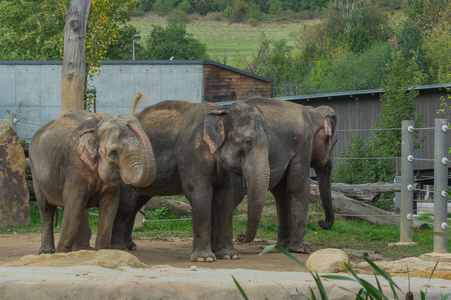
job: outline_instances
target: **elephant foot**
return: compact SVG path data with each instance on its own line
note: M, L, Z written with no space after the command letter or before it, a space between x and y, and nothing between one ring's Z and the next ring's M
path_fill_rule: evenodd
M128 243L125 244L125 246L127 250L131 250L133 251L137 250L137 246L135 242L134 244L133 240L132 242Z
M280 241L279 241L276 243L286 249L289 247L289 241L287 238L286 240Z
M53 247L43 246L39 249L38 253L39 255L44 254L51 254L55 253L55 248Z
M286 248L289 252L298 253L308 254L309 252L309 248L302 244L300 245L291 245Z
M191 261L194 262L212 262L216 261L216 256L210 251L194 251L191 255Z
M67 253L72 251L72 247L68 248L70 247L57 247L56 252L59 253Z
M233 260L238 260L240 257L240 255L238 251L234 248L232 249L224 249L216 251L215 250L215 254L218 259Z

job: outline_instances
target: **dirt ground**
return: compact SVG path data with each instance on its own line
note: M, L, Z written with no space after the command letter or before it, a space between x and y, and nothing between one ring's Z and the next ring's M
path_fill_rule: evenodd
M236 244L236 248L241 254L240 260L220 260L210 263L190 262L190 256L192 249L192 239L177 239L167 240L135 237L134 239L138 247L136 251L129 252L134 255L143 263L149 266L160 265L168 265L178 268L189 268L194 265L201 267L206 267L218 269L233 269L237 268L268 271L306 271L302 267L275 250L261 256L258 255L266 246L274 243L274 241L255 241L249 244ZM0 234L0 265L17 260L26 255L37 255L40 245L40 233L14 233L10 234ZM294 254L298 259L305 263L309 254ZM94 237L91 241L91 246L94 246ZM55 234L56 243L59 235ZM318 249L311 249L312 252Z

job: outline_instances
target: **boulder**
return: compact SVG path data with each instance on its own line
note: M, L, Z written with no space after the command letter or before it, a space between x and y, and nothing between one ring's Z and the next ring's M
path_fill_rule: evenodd
M309 256L306 263L307 268L313 273L333 273L346 272L347 270L345 266L345 263L349 265L350 264L350 260L347 254L343 251L339 249L327 248L316 251Z
M26 164L24 150L16 133L4 120L0 120L0 227L13 226L19 226L28 225L30 221L29 196L28 190L25 178L25 170Z

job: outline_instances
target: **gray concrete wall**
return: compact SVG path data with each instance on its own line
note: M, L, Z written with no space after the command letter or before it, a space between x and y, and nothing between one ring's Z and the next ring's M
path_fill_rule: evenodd
M104 112L114 114L130 114L132 99L139 90L146 96L140 102L137 111L149 105L155 104L164 100L184 100L199 102L203 100L203 64L189 63L180 64L175 61L159 62L125 61L123 62L107 62L102 66L100 76L95 76L90 84L95 86L97 93L97 112ZM7 110L13 113L18 109L19 103L23 103L20 116L28 119L17 124L17 129L18 134L21 139L30 139L39 127L60 115L61 109L61 74L62 64L59 60L55 62L0 62L0 119L4 119Z

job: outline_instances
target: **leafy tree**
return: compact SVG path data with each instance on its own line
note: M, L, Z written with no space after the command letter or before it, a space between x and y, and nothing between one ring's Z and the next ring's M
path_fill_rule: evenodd
M228 19L231 22L242 22L248 18L249 10L249 5L243 0L235 0L232 6L227 6L223 13L224 17Z
M153 5L153 9L157 14L162 15L166 15L170 13L175 7L175 4L176 0L156 0L154 4Z
M387 66L383 88L384 92L381 96L381 111L380 116L381 120L375 124L375 128L380 129L385 129L402 128L402 120L414 120L415 128L420 128L422 121L422 113L416 108L415 99L419 92L413 89L420 81L419 76L420 73L414 62L410 62L406 61L399 50L394 50L391 61ZM387 156L396 157L401 156L401 130L384 130L380 131L376 131L378 142L383 151ZM416 148L422 147L420 143L415 143Z
M135 7L139 10L143 10L141 11L147 12L153 9L152 8L152 7L155 2L155 0L138 0L137 6Z
M66 7L70 0L42 0L38 1L22 0L0 2L0 44L0 60L62 60L63 36L64 32ZM87 60L97 66L103 60L108 59L108 50L117 38L116 33L119 27L129 20L132 11L136 4L136 0L93 0L89 17L86 43L87 51ZM130 36L119 35L130 43Z
M426 38L424 38L423 45L424 52L428 67L428 72L431 77L431 83L447 83L451 81L451 2L448 2L448 6L442 10L439 18L436 23L436 25L424 30L423 33Z
M206 46L192 37L192 34L187 33L185 25L173 22L165 28L161 26L154 25L146 44L146 52L147 59L168 60L173 56L175 60L187 60L206 59L208 58Z
M399 47L403 57L408 61L415 59L417 65L420 70L425 70L427 69L424 50L422 47L423 43L423 37L417 25L410 19L408 19L402 23L401 26L396 35L397 42L399 43Z
M62 57L60 50L63 44L62 35L64 31L65 21L64 16L66 5L58 0L43 0L38 2L23 0L15 1L2 1L0 4L0 60L60 60Z

